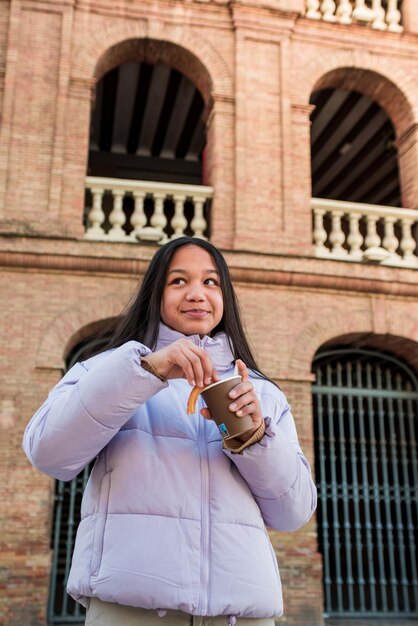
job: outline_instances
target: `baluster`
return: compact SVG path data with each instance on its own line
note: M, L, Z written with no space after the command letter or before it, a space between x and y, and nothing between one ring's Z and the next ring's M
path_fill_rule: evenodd
M114 205L112 210L109 216L109 221L112 227L109 231L108 235L110 239L115 240L122 240L126 238L126 234L122 227L126 220L126 216L123 210L123 199L125 194L125 190L113 190Z
M388 216L384 218L384 237L382 242L382 246L389 252L389 256L384 263L388 264L400 261L400 257L396 253L399 243L397 238L394 232L394 225L396 221L397 221L395 217L390 217Z
M92 189L93 202L93 206L88 216L88 220L91 225L87 229L85 237L90 239L94 239L103 238L105 235L102 225L105 219L105 215L102 209L102 201L104 190L100 189Z
M365 0L355 0L355 7L352 15L353 19L358 21L369 22L374 18L374 12L370 8L365 5Z
M352 4L350 0L340 0L336 13L338 21L342 24L348 25L352 23L351 17L353 9Z
M335 12L336 6L334 0L322 0L320 9L321 9L322 14L322 18L324 21L331 22L335 22L336 20Z
M386 21L388 25L388 30L391 32L402 32L403 28L400 23L401 21L401 14L397 7L398 1L396 0L388 0L388 6L386 14Z
M166 219L164 215L164 209L163 204L165 195L163 194L154 193L154 211L151 220L151 226L143 226L138 233L138 239L146 241L153 241L158 242L163 239L166 240L163 230L166 224Z
M324 244L327 239L327 233L324 227L324 217L326 213L325 209L315 208L313 209L314 213L314 226L313 237L315 245L316 251L316 256L321 257L325 256L329 256L330 251Z
M141 239L141 235L142 231L146 224L147 220L144 209L144 202L146 194L142 191L133 191L134 201L134 211L131 218L131 224L133 228L131 234L131 238L135 240Z
M385 19L385 11L382 5L382 0L372 0L372 9L374 12L374 18L372 24L372 28L378 30L386 30L387 26Z
M207 239L203 234L207 226L206 221L204 217L204 207L205 199L199 196L193 197L194 207L194 214L193 218L191 222L191 227L193 231L193 236L204 239Z
M366 249L364 253L364 258L368 261L380 262L386 259L389 254L385 249L381 247L381 240L377 232L376 226L377 222L380 218L374 215L366 215L367 227L367 234L365 240Z
M165 193L154 193L154 202L155 202L153 215L151 217L151 225L160 236L159 243L163 244L168 240L164 231L167 224L167 220L164 213L164 207Z
M330 242L332 245L331 256L338 258L346 258L347 252L342 246L345 240L345 236L341 226L341 221L344 214L342 211L334 210L332 213L332 225L331 232L329 238Z
M361 217L359 214L349 214L349 234L347 238L347 242L349 247L349 257L354 260L362 260L363 254L361 250L361 246L363 242L363 238L360 232L359 227L359 221Z
M403 218L402 221L402 237L400 245L403 255L403 262L406 264L416 266L418 262L418 260L414 253L416 246L416 242L412 236L411 229L413 223L413 219Z
M185 231L187 227L187 221L184 215L184 204L186 197L185 195L174 195L173 198L175 205L175 210L173 218L171 223L174 230L174 232L171 238L173 239L178 238L184 236Z
M306 0L306 11L305 16L308 18L317 20L321 19L321 14L319 10L318 11L320 3L319 0Z

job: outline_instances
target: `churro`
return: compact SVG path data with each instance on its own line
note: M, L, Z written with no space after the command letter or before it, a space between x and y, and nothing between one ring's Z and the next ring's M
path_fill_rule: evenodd
M189 415L194 413L196 409L196 405L198 397L200 394L205 388L205 387L194 386L189 396L187 404L187 414Z

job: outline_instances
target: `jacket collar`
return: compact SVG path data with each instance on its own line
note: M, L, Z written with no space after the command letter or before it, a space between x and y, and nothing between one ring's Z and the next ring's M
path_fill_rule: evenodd
M155 349L158 350L167 346L179 339L186 338L209 353L212 362L218 373L226 372L233 365L234 358L227 335L222 331L211 337L206 335L202 338L198 335L193 335L187 336L175 330L160 322L159 333Z

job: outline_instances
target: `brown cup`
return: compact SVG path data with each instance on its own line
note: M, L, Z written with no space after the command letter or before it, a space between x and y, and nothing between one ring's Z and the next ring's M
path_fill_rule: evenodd
M217 425L223 439L227 439L233 437L241 435L254 428L254 424L250 415L239 417L227 407L234 401L228 395L231 390L241 382L241 376L237 375L214 383L206 387L201 393L211 414L211 416Z

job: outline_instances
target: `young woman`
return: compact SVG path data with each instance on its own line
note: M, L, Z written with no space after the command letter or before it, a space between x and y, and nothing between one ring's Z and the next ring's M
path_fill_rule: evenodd
M309 520L316 507L316 492L307 462L299 446L294 421L283 393L260 371L247 344L226 262L214 245L199 239L182 238L171 241L156 252L134 302L116 322L107 350L75 365L64 377L32 419L25 432L23 448L33 465L56 479L71 480L93 459L97 458L84 494L68 589L69 594L88 608L87 626L124 626L153 623L163 615L166 626L186 626L197 620L233 624L237 618L251 618L251 624L266 626L282 613L281 584L275 555L265 527L287 531L299 528ZM245 436L224 443L202 400L194 416L185 413L192 384L201 386L230 375L236 362L242 381L231 393L231 411L252 417L254 429Z

